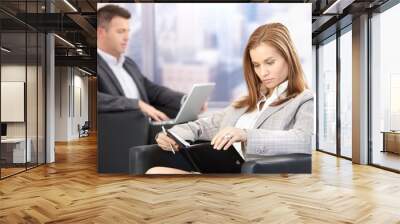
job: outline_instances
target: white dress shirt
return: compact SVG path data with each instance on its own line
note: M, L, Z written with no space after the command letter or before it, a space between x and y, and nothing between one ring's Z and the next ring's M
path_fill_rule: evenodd
M123 66L125 60L125 56L122 55L119 60L115 57L105 52L98 48L97 51L106 62L113 72L120 84L126 97L128 98L135 99L140 99L140 95L136 84L133 79L128 73Z
M239 118L235 125L236 128L245 129L250 129L254 128L254 126L257 120L264 110L268 108L270 104L276 100L282 93L286 91L287 87L288 81L286 80L274 89L274 90L270 97L269 96L268 100L264 94L263 97L257 104L257 109L251 112L245 113ZM237 142L233 144L234 148L238 151L240 155L244 158L244 154L242 148L241 142ZM260 108L260 103L265 102L262 108Z

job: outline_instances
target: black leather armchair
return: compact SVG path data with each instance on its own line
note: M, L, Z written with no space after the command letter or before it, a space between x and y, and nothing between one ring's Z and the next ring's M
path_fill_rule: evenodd
M97 140L98 152L98 164L97 168L99 173L129 173L129 148L136 146L148 144L149 124L148 119L140 110L131 110L133 111L115 112L98 112L98 136Z
M297 153L295 154L264 156L253 155L255 156L249 156L248 161L242 164L241 172L248 174L257 174L288 173L311 173L311 169L312 163L310 154L301 154ZM156 165L162 165L162 160L165 155L158 147L157 145L145 145L129 148L129 163L130 164L129 173L137 175L144 174L147 170ZM177 164L183 162L177 160Z

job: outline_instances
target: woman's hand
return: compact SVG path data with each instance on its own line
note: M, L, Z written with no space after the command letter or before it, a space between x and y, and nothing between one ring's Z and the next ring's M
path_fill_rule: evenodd
M238 142L245 142L247 139L247 134L245 130L243 129L236 128L232 127L228 127L219 131L214 137L211 142L211 145L213 145L213 148L218 150L222 149L227 150L233 143Z
M168 137L165 133L161 132L158 135L157 133L156 141L159 147L166 151L172 151L171 148L172 147L175 151L179 151L178 146L178 145L172 138Z

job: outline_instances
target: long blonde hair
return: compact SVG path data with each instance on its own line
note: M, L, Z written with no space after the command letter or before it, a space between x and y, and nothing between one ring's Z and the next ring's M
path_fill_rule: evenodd
M250 50L254 49L262 44L262 43L267 44L275 48L280 53L287 63L288 67L288 80L287 93L285 98L279 99L271 104L271 106L276 106L281 104L296 96L308 88L304 78L304 75L301 64L293 43L290 37L288 29L282 23L270 23L258 27L250 36L243 55L243 71L249 93L249 95L233 103L234 108L239 108L248 107L246 112L253 111L256 107L257 102L261 97L261 93L262 83L255 72L251 61ZM266 95L270 95L271 90L267 90Z

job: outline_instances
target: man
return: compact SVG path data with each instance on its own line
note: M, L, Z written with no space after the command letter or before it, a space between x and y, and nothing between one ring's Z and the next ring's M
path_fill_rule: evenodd
M130 27L129 25L130 13L125 9L115 5L108 5L99 9L97 15L97 38L98 64L97 68L98 78L98 109L100 112L115 111L122 111L139 109L153 120L158 121L169 120L167 114L171 116L175 116L181 106L181 102L184 95L167 88L155 84L143 76L135 62L124 55L128 44Z

